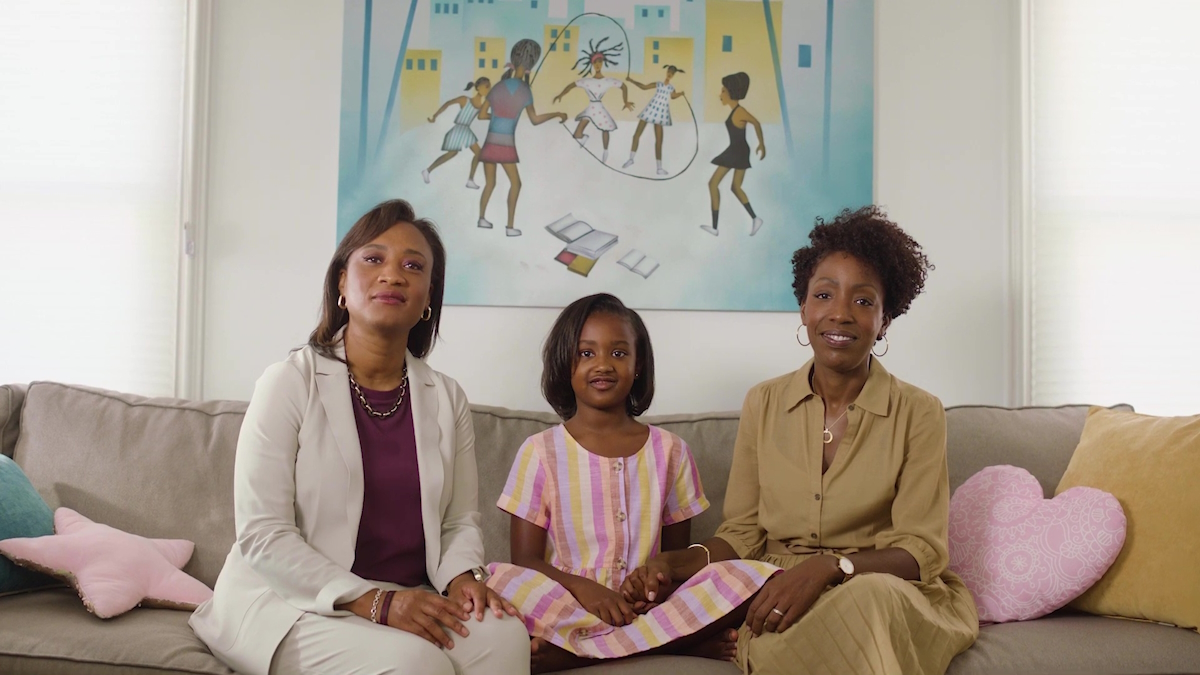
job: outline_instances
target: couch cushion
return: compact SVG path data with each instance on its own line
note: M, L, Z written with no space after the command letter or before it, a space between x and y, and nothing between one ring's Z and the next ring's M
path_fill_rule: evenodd
M1200 491L1196 491L1196 480L1200 473L1200 417L1157 417L1095 408L1090 412L1080 443L1058 488L1061 493L1085 486L1105 491L1119 500L1128 519L1128 537L1115 563L1099 581L1071 604L1073 608L1096 614L1138 618L1169 623L1193 629L1200 627L1200 518Z
M246 404L220 401L195 403L171 399L153 399L61 384L36 382L27 391L14 458L51 508L66 506L100 523L149 538L192 540L197 550L183 571L212 587L234 540L232 460Z
M26 391L26 385L9 384L0 386L0 454L12 457L20 430L20 414Z
M490 561L509 561L509 515L495 506L517 452L526 438L561 422L556 415L549 413L518 411L486 406L472 406L479 477L479 506L482 517L486 559ZM641 420L677 434L689 444L698 467L705 493L712 504L710 509L693 520L692 539L698 541L708 538L715 532L722 519L722 507L732 455L732 448L737 429L738 412L647 417Z
M218 675L235 675L214 657L196 637L187 623L190 612L156 609L137 609L110 620L101 620L87 613L73 591L62 588L0 598L0 668L0 672L27 675L78 673L82 675L152 675L163 673L196 673Z
M947 409L947 445L950 486L952 491L980 470L988 466L1009 464L1025 468L1038 479L1045 495L1052 496L1079 441L1090 406L1077 405L1051 408L1035 407L1014 409L986 406L958 406ZM1129 405L1117 405L1112 410L1133 410Z
M946 675L1069 675L1103 673L1109 675L1150 675L1200 672L1200 634L1178 628L1150 623L1098 617L1065 611L1033 621L984 626L975 645L954 659Z

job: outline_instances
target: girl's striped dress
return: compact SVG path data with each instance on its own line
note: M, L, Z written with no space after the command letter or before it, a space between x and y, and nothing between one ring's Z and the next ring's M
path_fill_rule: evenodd
M670 432L651 426L646 444L633 456L609 459L589 452L573 438L562 424L527 439L515 461L497 506L548 531L546 560L556 568L618 590L628 574L660 551L661 527L693 518L708 508L697 469L686 442ZM586 658L615 658L646 651L694 633L729 613L754 595L778 568L764 563L743 560L713 563L676 589L666 600L625 627L614 627L589 614L564 587L539 572L509 564L492 563L488 585L515 605L524 616L529 633Z
M469 100L462 106L454 121L454 126L448 131L443 140L442 151L460 151L476 143L478 139L469 126L478 116L479 110Z

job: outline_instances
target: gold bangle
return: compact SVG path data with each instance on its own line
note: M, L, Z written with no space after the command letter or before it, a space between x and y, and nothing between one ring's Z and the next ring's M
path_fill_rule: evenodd
M699 548L703 549L706 555L706 567L711 564L711 553L709 549L703 544L697 543L689 546L688 545L688 549Z

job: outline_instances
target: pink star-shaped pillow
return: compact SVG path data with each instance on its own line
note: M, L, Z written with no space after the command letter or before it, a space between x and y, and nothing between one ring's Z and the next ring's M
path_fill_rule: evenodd
M34 538L16 538L0 541L0 552L19 565L61 578L75 587L88 610L103 620L119 615L139 605L191 610L212 597L212 591L202 583L181 571L194 552L194 543L184 540L148 539L96 523L68 508L58 508L54 515L55 535Z

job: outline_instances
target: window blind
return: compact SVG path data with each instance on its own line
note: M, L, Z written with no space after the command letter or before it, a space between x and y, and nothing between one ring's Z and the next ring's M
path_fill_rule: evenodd
M1200 3L1193 0L1148 0L1139 3L1093 0L1031 0L1029 18L1031 221L1030 389L1034 404L1127 402L1152 415L1200 414L1200 125L1200 43L1194 32L1200 24Z
M151 395L171 395L174 387L179 259L183 113L187 8L183 0L4 0L0 10L0 382L58 380Z

